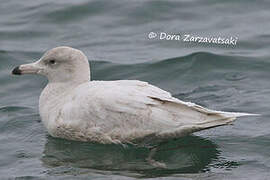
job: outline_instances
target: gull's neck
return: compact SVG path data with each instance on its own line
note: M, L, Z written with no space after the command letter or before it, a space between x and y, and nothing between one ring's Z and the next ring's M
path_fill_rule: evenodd
M61 103L65 103L64 102L66 98L65 97L77 87L81 84L85 83L90 81L90 67L88 61L86 57L83 57L86 59L83 61L77 61L81 63L82 64L77 64L77 68L72 68L75 69L71 74L70 72L70 76L61 76L61 78L60 78L54 74L47 74L48 81L49 81L47 85L42 92L39 101L39 106L40 112L43 110L50 111L53 109L57 109L57 107L61 107Z
M57 83L48 83L46 87L43 90L40 97L39 102L39 107L42 112L42 110L43 108L50 109L61 106L61 105L59 104L64 103L64 99L69 93L71 91L75 88L81 84L71 83L63 83L59 82Z

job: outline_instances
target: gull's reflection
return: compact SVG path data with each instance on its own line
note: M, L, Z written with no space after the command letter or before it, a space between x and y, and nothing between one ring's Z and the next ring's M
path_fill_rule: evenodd
M169 174L190 173L195 173L207 171L210 163L218 158L219 152L216 145L209 140L195 136L188 136L186 137L169 141L158 146L158 149L153 158L158 161L166 164L166 169L157 168L150 165L146 160L150 152L148 148L130 146L126 147L118 145L104 145L69 141L48 137L47 142L45 145L44 154L42 161L49 168L54 168L61 167L62 170L66 168L76 168L76 171L88 169L101 172L105 171L109 171L113 173L121 174L123 172L135 173L145 177L165 176Z

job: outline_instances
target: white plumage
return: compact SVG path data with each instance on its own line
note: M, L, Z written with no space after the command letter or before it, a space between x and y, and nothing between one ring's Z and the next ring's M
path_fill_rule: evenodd
M49 51L38 61L34 63L20 66L12 73L16 74L35 73L47 76L49 80L48 84L41 94L39 108L42 121L51 135L55 137L81 141L87 141L103 143L134 143L142 141L146 139L157 140L163 140L174 137L181 137L191 133L205 129L228 124L232 122L236 117L250 115L246 113L233 113L210 110L190 102L184 102L171 96L171 94L159 88L142 81L134 80L104 81L90 81L90 73L89 64L87 58L81 51L68 47L58 47Z

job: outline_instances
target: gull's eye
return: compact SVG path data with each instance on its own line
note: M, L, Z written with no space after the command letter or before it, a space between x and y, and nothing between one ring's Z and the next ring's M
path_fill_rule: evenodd
M52 65L56 64L56 61L54 60L49 60L49 63Z

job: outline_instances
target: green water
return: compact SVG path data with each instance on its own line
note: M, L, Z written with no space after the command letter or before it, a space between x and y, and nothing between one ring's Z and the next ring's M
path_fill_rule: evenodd
M270 176L270 135L269 131L270 71L270 35L269 31L270 3L263 1L183 1L83 1L31 1L2 1L0 8L0 143L0 179L132 179L136 178L165 179L249 179L267 180ZM154 168L145 160L149 154L149 149L130 146L104 145L68 141L50 137L41 122L38 112L38 100L40 93L46 84L46 79L39 76L28 76L16 77L9 74L16 65L36 61L46 50L61 45L67 45L83 50L90 60L92 80L137 79L147 81L168 91L181 100L193 102L216 110L258 113L262 116L241 118L231 126L221 127L204 131L160 145L159 150L153 158L167 165L167 169ZM148 32L187 33L203 36L239 37L236 46L228 46L213 44L187 43L175 41L165 41L156 39L148 40Z

